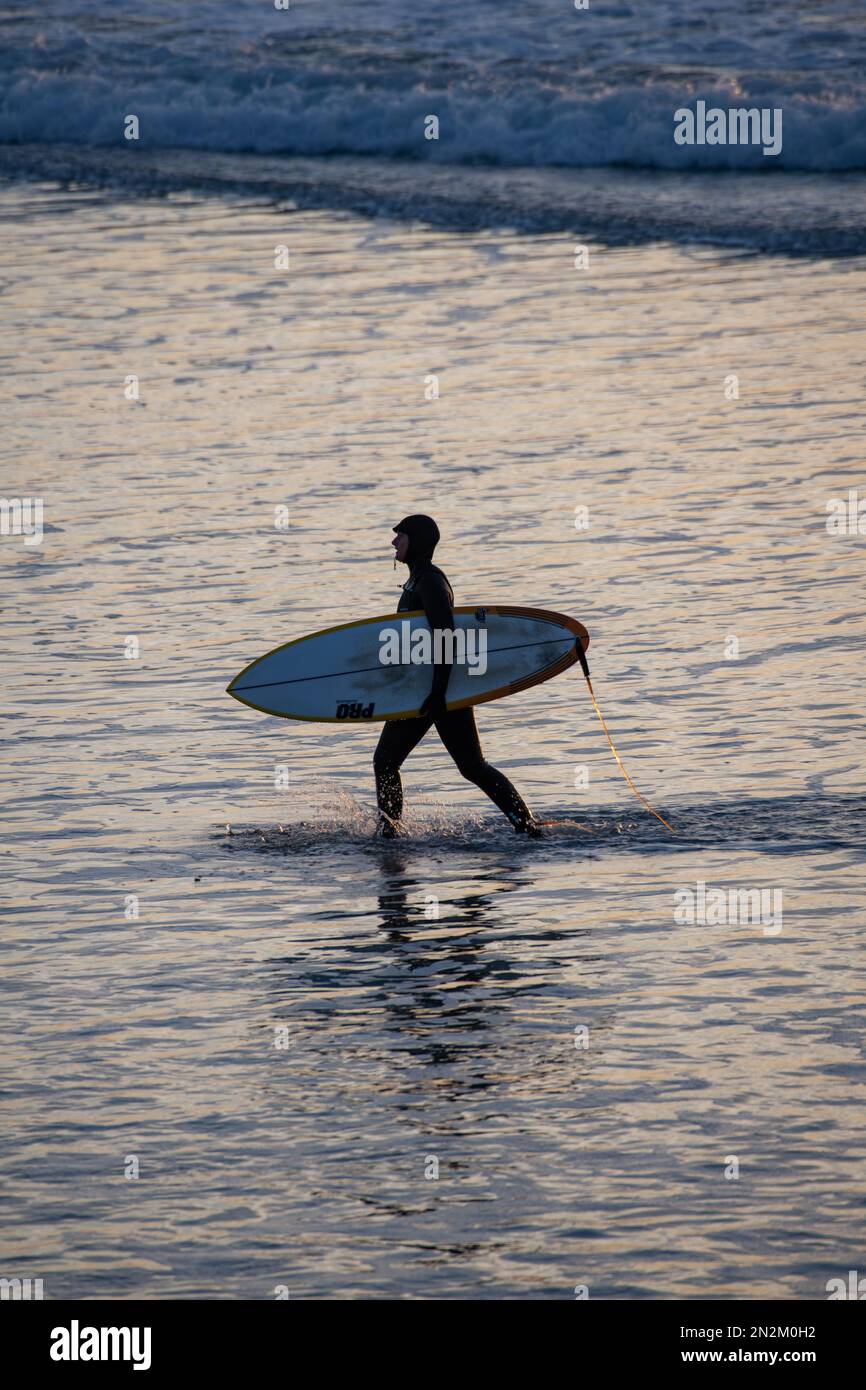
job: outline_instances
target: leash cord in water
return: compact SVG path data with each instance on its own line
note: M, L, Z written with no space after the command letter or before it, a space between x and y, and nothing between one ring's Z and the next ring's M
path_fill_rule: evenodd
M613 755L628 785L638 799L650 812L657 819L669 830L671 834L676 834L675 830L661 814L657 812L636 786L624 765L615 747L593 690L588 666L582 644L579 638L576 643L576 650L593 704Z

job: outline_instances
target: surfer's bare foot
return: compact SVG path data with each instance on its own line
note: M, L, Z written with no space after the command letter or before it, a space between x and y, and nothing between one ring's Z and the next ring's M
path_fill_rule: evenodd
M525 834L531 838L544 838L544 831L542 827L542 823L531 817L528 821L524 820L516 823L514 827L517 834Z
M381 816L377 827L376 834L377 838L387 839L398 838L399 834L398 828L393 821Z

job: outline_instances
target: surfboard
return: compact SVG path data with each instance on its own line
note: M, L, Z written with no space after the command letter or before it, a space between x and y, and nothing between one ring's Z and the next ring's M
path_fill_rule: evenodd
M431 689L432 667L427 654L434 639L423 610L377 616L329 628L283 644L247 665L230 683L226 692L250 708L283 718L349 724L414 717ZM497 605L455 608L456 655L447 691L447 709L454 710L516 694L568 670L578 659L578 641L584 651L590 643L587 629L574 618L543 609Z

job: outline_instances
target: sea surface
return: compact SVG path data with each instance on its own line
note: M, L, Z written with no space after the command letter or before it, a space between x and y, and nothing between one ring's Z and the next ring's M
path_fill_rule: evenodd
M866 18L855 4L638 5L333 3L172 5L19 5L0 11L0 492L45 503L42 543L0 535L4 688L0 798L3 1064L0 1068L0 1277L43 1278L46 1298L366 1298L823 1300L828 1279L866 1271L864 622L866 467L863 463L866 247ZM524 603L572 614L589 627L593 686L626 768L677 833L672 835L633 798L610 753L578 670L477 711L485 752L552 826L543 842L523 842L429 736L406 764L406 836L376 840L372 756L379 728L291 723L246 710L224 692L242 666L283 640L397 606L390 528L410 511L432 512L444 537L437 555L461 603ZM671 111L696 99L785 109L785 149L774 168L754 149L674 147ZM773 913L684 921L678 908L698 887L764 894ZM831 534L828 508L854 494L855 526ZM420 134L429 111L442 117L438 144ZM121 136L129 112L140 114L140 142Z

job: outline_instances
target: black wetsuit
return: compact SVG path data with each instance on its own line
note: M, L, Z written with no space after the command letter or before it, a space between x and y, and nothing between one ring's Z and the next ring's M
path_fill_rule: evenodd
M390 821L399 821L403 806L402 783L399 770L404 760L435 722L436 730L462 776L482 789L505 814L517 830L523 831L534 822L530 811L508 778L484 759L472 706L457 710L386 722L374 755L378 807ZM398 611L424 610L431 629L454 629L453 592L445 574L426 557L414 564L398 605ZM433 667L431 696L444 700L452 666L442 662Z

